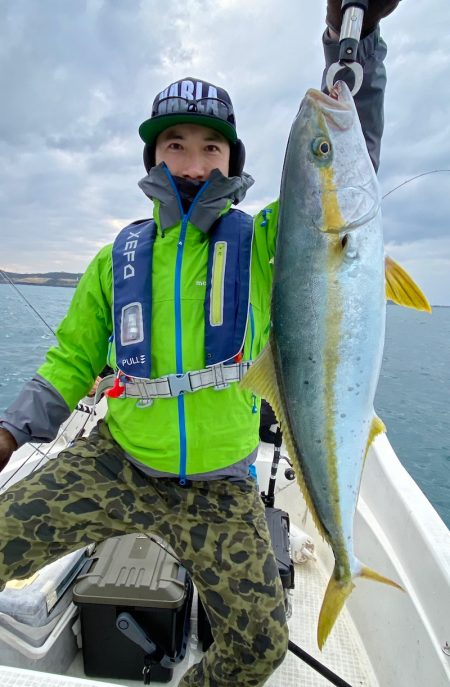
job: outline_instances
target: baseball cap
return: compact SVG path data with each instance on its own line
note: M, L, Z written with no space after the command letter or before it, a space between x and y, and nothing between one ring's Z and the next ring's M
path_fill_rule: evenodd
M158 135L166 129L177 124L188 123L206 126L219 132L232 143L236 143L237 139L236 125L233 107L229 94L223 89L208 82L188 77L173 83L157 95L154 100L150 117L139 126L139 135L146 144L153 145Z

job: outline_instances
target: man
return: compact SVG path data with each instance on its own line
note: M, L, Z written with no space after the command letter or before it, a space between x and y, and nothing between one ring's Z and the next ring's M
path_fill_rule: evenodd
M84 274L67 315L58 329L58 345L50 350L44 364L6 412L0 428L0 467L5 466L16 447L28 441L49 441L106 364L116 370L105 419L87 439L81 439L44 468L13 487L0 499L0 589L8 578L25 577L44 564L84 544L133 531L151 531L167 540L192 576L211 622L214 642L201 662L186 673L180 685L262 685L286 655L288 637L282 589L256 484L248 475L258 447L259 401L237 383L266 342L270 323L271 260L275 252L278 207L275 201L252 219L231 207L241 201L253 180L243 171L245 150L237 135L233 107L227 91L202 81L184 78L156 96L151 117L140 126L147 173L139 185L154 202L154 221L139 221L122 230L114 244L101 250ZM377 167L382 129L385 47L376 28L378 20L394 9L398 2L373 2L366 14L360 51L365 76L357 101L372 160ZM324 36L327 65L337 60L342 2L328 0L327 20L331 33Z

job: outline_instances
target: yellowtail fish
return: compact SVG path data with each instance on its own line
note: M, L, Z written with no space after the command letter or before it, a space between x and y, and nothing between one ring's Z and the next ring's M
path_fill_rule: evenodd
M378 181L368 153L353 99L346 84L338 81L332 97L315 90L308 91L293 124L287 147L281 184L279 221L271 309L271 330L269 343L243 380L242 385L267 399L277 414L289 454L294 463L299 483L317 528L331 546L335 557L335 567L326 591L318 622L318 646L322 648L346 599L353 589L355 577L366 577L395 586L400 586L362 564L353 552L353 523L365 457L373 438L385 429L373 406L383 352L385 324L386 295L400 304L430 311L428 302L409 276L391 258L385 262Z

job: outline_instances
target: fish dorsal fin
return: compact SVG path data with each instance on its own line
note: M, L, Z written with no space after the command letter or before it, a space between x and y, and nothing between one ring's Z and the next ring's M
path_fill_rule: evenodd
M421 290L406 271L394 260L390 257L386 255L385 260L386 298L400 305L422 311L431 312L431 307L427 299Z
M279 422L288 453L293 460L297 479L307 506L311 513L315 525L322 537L327 538L325 534L307 488L305 480L301 470L301 464L299 452L291 430L282 396L277 381L276 368L273 353L273 343L271 337L266 346L240 382L241 387L252 391L256 394L266 399L273 409Z
M380 434L386 431L386 428L382 420L375 414L374 415L371 425L367 442L365 456L366 457L370 446L376 437Z

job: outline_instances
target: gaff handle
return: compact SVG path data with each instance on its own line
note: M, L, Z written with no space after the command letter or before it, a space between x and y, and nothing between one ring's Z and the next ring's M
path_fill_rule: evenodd
M339 62L355 62L356 56L361 33L364 16L364 12L368 9L368 0L343 0L341 8L343 15L340 36L340 43Z

